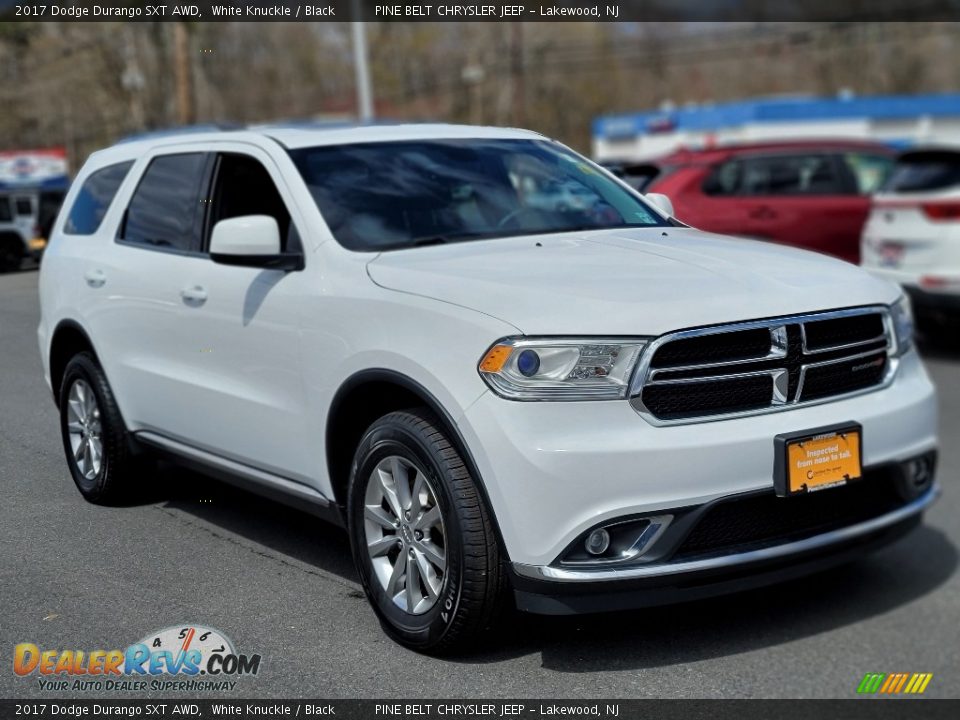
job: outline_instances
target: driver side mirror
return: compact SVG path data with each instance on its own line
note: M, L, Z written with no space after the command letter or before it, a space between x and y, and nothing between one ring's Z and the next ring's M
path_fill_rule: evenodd
M220 264L286 271L298 271L304 268L303 254L297 253L281 253L280 232L275 218L267 215L249 215L220 220L214 227L211 235L209 252L212 260Z
M674 218L674 210L672 202L668 196L660 193L648 193L643 196L648 202L663 213L669 218Z

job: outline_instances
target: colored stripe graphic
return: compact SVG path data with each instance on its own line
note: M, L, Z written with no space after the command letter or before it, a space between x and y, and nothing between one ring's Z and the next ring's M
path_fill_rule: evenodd
M866 673L857 690L858 693L870 694L878 692L881 683L885 677L885 674L881 673Z
M932 673L866 673L857 688L857 693L862 694L923 694L933 677Z

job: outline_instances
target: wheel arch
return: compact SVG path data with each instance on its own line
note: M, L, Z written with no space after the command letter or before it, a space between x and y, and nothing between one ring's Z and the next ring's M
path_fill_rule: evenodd
M417 381L397 371L385 369L368 369L356 373L348 378L336 392L327 416L325 439L327 467L335 501L341 508L345 508L348 482L355 451L363 435L372 423L387 413L412 407L424 406L435 414L448 438L463 459L489 512L502 557L509 564L509 557L493 506L478 467L453 417L433 393Z
M74 320L66 319L58 323L52 335L48 352L50 377L50 384L55 404L59 407L59 391L65 369L71 357L80 352L89 351L99 361L99 357L93 344L88 334L80 324Z

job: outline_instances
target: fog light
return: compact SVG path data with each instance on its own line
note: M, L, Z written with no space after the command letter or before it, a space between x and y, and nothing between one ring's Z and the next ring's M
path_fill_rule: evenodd
M606 529L600 528L589 534L585 541L585 549L591 555L598 556L603 554L609 548L610 542L610 535Z
M908 465L908 472L911 480L915 486L921 487L925 485L929 482L931 473L930 470L930 465L927 458L919 458L911 461Z

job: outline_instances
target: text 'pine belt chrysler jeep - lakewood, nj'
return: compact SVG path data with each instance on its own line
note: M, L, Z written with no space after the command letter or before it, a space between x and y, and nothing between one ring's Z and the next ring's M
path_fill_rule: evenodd
M400 643L431 653L461 648L491 624L506 599L528 613L559 614L625 609L707 596L785 579L851 559L910 530L935 498L936 396L912 342L911 310L898 287L843 262L800 250L702 233L671 218L665 198L641 195L561 144L528 131L437 125L324 129L281 127L175 134L126 141L89 157L66 198L41 269L39 341L48 380L59 408L64 449L72 478L88 501L107 504L144 481L140 461L156 452L327 517L348 529L359 578L385 630Z

